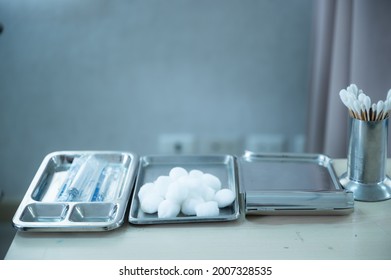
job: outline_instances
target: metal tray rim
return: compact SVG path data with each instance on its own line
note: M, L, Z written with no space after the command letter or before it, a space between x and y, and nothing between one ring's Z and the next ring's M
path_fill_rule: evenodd
M344 189L340 184L332 164L332 159L326 155L322 154L308 153L299 154L287 153L276 154L272 153L257 154L250 151L246 151L243 156L238 159L239 179L240 191L244 197L244 206L246 215L260 215L297 214L332 214L350 214L354 209L354 201L351 192ZM328 169L328 173L335 189L329 190L317 190L313 191L295 190L258 190L246 191L243 185L243 181L240 163L243 160L265 161L263 162L271 161L308 162L316 162ZM291 204L287 205L282 200L280 204L273 200L273 203L270 204L263 202L256 203L256 196L267 198L268 195L280 196L298 195L304 197L311 194L328 195L333 195L338 196L341 200L345 200L345 204L333 207L325 206L322 205L318 207L301 203L299 200L297 205ZM255 197L251 197L251 206L248 202L250 192Z
M319 159L323 164L321 165L328 169L330 177L333 182L333 186L336 188L331 191L342 192L351 192L346 190L345 190L339 182L339 181L333 166L332 165L332 159L326 155L323 154L311 153L254 153L250 151L246 151L243 156L238 158L239 172L239 180L241 180L240 164L241 160L246 159L255 159L259 161L274 161L276 160L294 162L320 162ZM289 193L307 192L300 190L285 190L280 192ZM240 192L245 194L246 193L243 186L240 183ZM279 192L274 190L261 190L258 192ZM323 190L317 192L328 192L330 191ZM314 192L313 190L308 192Z
M133 194L131 200L128 222L132 224L139 225L166 224L190 223L199 222L219 222L236 220L240 216L239 205L238 177L237 175L236 156L225 154L208 154L206 155L145 155L140 157L138 170ZM204 159L224 159L232 165L233 173L231 174L233 181L233 187L236 194L236 198L232 206L233 208L233 214L214 217L197 217L193 216L179 217L167 219L161 219L156 217L145 219L141 219L133 215L137 210L135 200L137 200L137 186L141 184L139 175L143 172L143 168L147 165L143 164L147 159L158 160L165 162L169 160L176 159L175 163L171 161L167 164L173 165L184 160L191 160L191 164L199 158Z
M12 224L14 228L21 231L46 232L58 232L101 231L105 231L117 228L124 223L125 212L127 208L130 195L132 190L136 172L138 165L138 155L130 152L106 150L102 151L98 150L65 150L52 152L45 156L31 182L23 198L12 219ZM44 173L45 169L52 158L59 156L77 156L82 154L117 155L129 156L130 161L123 184L125 186L121 197L111 202L112 203L117 205L117 212L114 219L110 221L100 221L70 222L69 218L75 205L87 202L43 202L37 201L32 198L32 194L38 182ZM69 208L66 215L66 219L61 221L45 222L29 222L21 220L21 216L26 207L31 203L38 204L52 204L56 205L63 204L67 204ZM94 202L94 204L98 204L101 202Z

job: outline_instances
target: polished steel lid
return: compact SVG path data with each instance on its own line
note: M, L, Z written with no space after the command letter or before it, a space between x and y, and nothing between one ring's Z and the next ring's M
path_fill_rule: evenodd
M337 179L335 172L331 163L331 159L324 155L318 154L258 154L247 152L238 159L239 178L240 192L243 194L245 202L245 211L247 215L258 214L344 214L352 212L354 208L354 200L351 192L344 190Z

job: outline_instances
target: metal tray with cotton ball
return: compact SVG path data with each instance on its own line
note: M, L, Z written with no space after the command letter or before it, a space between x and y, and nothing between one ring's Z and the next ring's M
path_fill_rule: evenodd
M229 155L171 156L159 155L161 156L145 156L140 158L139 168L130 207L129 222L133 224L151 224L228 221L237 219L239 215L239 203L237 194L238 190L237 184L235 158Z

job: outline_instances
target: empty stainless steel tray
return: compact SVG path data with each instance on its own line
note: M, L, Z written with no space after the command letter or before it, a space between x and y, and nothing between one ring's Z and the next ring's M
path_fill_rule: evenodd
M338 180L331 163L331 159L324 155L318 154L255 154L247 151L246 154L238 159L239 178L241 193L243 194L245 202L245 211L247 215L267 215L290 214L294 215L307 214L318 215L325 214L330 215L347 214L352 212L354 208L354 201L352 193L343 189Z
M30 231L98 231L110 230L118 227L123 223L125 212L133 186L138 163L138 159L134 154L121 152L95 151L66 151L51 153L45 157L13 218L13 226L19 230Z

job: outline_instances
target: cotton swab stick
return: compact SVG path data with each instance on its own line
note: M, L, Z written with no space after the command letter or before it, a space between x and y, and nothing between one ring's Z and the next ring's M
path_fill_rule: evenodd
M387 99L384 103L385 103L384 107L385 106L384 110L385 114L384 112L384 118L387 118L389 116L389 112L391 109L391 99Z
M353 117L355 117L355 115L352 109L351 108L350 102L350 98L349 98L347 90L343 89L339 92L340 98L343 103L349 110L349 114Z
M353 103L353 107L357 116L361 119L362 119L361 106L359 101L358 100L354 100Z
M373 103L371 107L372 114L371 115L371 121L374 121L376 118L376 109L377 107L375 103Z

